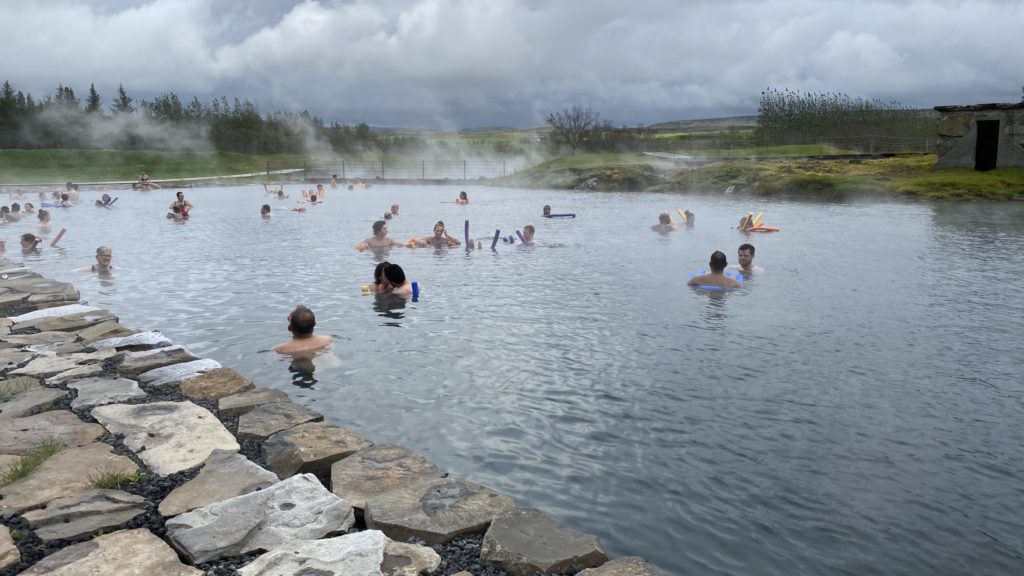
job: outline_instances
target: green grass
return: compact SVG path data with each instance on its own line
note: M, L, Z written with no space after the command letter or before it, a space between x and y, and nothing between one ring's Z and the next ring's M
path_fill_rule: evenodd
M118 489L123 486L137 482L146 475L143 473L127 473L107 470L103 470L87 476L90 484L97 488L104 489Z
M30 384L26 382L20 384L15 381L2 381L0 384L0 402L6 402L16 395L27 390L30 386Z
M0 486L6 485L28 476L33 471L41 465L46 459L60 451L63 447L63 443L59 439L53 438L49 438L42 444L28 453L20 457L18 461L10 466L0 477Z
M230 153L108 150L0 150L0 184L33 184L72 182L134 181L143 165L153 180L226 175L266 171L269 165L271 170L302 167L306 158L301 155L250 155Z

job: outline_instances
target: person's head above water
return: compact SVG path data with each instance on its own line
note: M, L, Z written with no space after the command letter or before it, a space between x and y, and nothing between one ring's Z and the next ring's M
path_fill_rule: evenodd
M289 325L289 330L295 337L312 336L316 323L315 315L310 309L303 305L297 305L295 309L288 315Z
M523 229L524 236L528 241L532 241L535 234L535 227L532 225L526 225Z
M383 277L391 284L395 286L400 286L404 284L406 280L406 277L403 269L398 264L390 264L383 268Z
M20 240L22 249L25 251L33 250L37 248L42 239L30 233L25 233L21 235Z
M713 272L720 272L724 270L728 264L726 256L722 251L714 251L710 257L709 266Z
M387 234L386 225L386 220L378 220L374 222L372 228L374 236L382 237Z
M269 205L268 204L264 204L261 208L261 215L268 215L271 213L271 209Z
M100 246L96 251L96 258L97 264L95 267L96 270L101 271L107 270L111 267L112 255L112 248L105 246Z
M738 262L741 268L749 268L755 255L755 249L753 245L748 243L744 243L738 247Z
M549 205L545 205L543 208L543 215L550 215L551 211L551 207Z
M50 222L51 216L49 210L43 209L39 209L37 217L40 223L46 223Z
M184 194L182 191L178 191L176 194L176 198L179 200L183 200L184 198Z
M460 191L459 198L463 200L467 200L468 198L468 196L466 192L464 191Z
M433 231L435 237L440 237L444 234L445 230L445 225L443 221L439 220L434 226Z
M15 202L11 204L11 212L14 213L18 213L22 210L20 204Z
M69 195L66 193L62 193L60 196L62 201L68 201L69 199Z
M398 215L399 213L399 205L397 204L392 204L390 208L390 213L394 215Z
M374 283L379 286L384 280L383 271L387 266L390 266L390 262L384 261L376 265L374 272Z
M665 225L671 224L671 218L670 214L666 211L659 214L659 223Z
M309 196L309 200L312 204L313 203L317 202L317 196L316 194L312 194Z

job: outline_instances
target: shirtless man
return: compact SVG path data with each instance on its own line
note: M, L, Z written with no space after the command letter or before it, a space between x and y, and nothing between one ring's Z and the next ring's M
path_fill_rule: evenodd
M176 192L176 200L169 206L172 209L177 206L183 218L189 218L189 213L193 206L189 201L185 199L184 193L181 191Z
M387 292L398 296L407 297L412 297L413 292L412 287L412 283L407 279L403 269L398 264L390 264L384 267L382 273L384 278L392 288Z
M385 220L379 220L374 222L372 229L374 235L368 238L355 247L359 250L364 250L367 248L388 248L399 245L400 243L387 236L388 231Z
M523 239L525 240L525 244L530 245L534 244L535 227L532 225L526 225L523 229Z
M725 276L724 271L727 265L727 259L724 253L720 251L715 251L711 256L709 263L711 272L707 274L702 274L689 279L687 283L688 286L712 286L724 288L737 288L741 287L741 283L732 278Z
M740 271L744 276L748 277L753 274L757 274L765 272L763 268L752 264L755 252L755 248L752 244L746 243L739 246L738 253L738 265L731 265L728 269Z
M659 216L659 223L650 227L654 231L664 233L676 230L676 225L672 222L671 215L667 212L662 212Z
M331 345L332 341L331 336L314 335L314 329L316 322L314 313L304 305L298 305L288 316L288 329L292 334L291 340L274 346L273 350L278 353L295 356L305 356L309 357L315 355L318 351Z

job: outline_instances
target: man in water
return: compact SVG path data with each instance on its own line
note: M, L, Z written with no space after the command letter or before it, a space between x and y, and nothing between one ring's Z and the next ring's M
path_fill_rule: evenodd
M693 226L695 222L695 215L691 212L689 210L685 210L683 214L685 219L685 224L689 227Z
M261 206L261 214L262 218L267 219L271 218L271 209L269 205L265 204Z
M357 245L357 249L364 250L367 248L388 248L401 244L387 236L388 231L385 220L379 220L374 222L373 227L373 235Z
M288 329L292 334L291 340L274 346L273 350L278 353L295 356L312 356L318 351L331 345L332 341L331 336L314 335L314 329L316 322L314 313L304 305L298 305L288 316Z
M687 285L692 286L712 286L724 288L737 288L741 287L741 283L732 278L725 276L724 271L727 266L727 259L724 253L720 251L714 251L710 258L709 265L711 272L707 274L702 274L688 280Z
M523 229L523 239L525 240L525 244L530 245L534 244L535 227L532 225L526 225Z
M398 216L399 214L399 205L397 204L392 204L390 207L390 214L393 216Z
M755 249L753 244L745 243L739 246L738 253L738 265L729 266L729 269L736 270L742 273L744 276L749 277L750 275L765 272L762 267L753 265L753 260L755 253Z
M651 226L652 230L657 232L664 233L676 230L676 226L673 222L669 213L666 211L659 214L659 223Z
M383 277L391 287L388 293L394 295L405 297L412 297L413 292L412 287L412 283L407 279L403 269L398 264L389 264L383 268L382 273Z

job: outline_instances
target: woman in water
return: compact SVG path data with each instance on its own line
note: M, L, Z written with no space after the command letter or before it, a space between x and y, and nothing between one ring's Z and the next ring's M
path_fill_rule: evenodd
M49 210L45 209L41 209L38 211L37 218L38 220L37 227L43 229L48 229L51 225L51 216Z
M383 261L376 266L374 272L374 282L368 286L368 291L374 293L387 293L391 287L390 285L383 275L383 270L391 264L387 261Z
M179 208L182 218L189 218L189 213L193 206L190 202L186 200L183 192L179 190L176 194L176 200L169 206L172 211L176 205Z
M21 236L20 243L21 241L22 254L30 254L39 252L39 247L43 239L30 233L26 233Z
M416 241L416 246L425 247L431 246L436 248L460 246L461 242L457 239L448 234L443 221L438 221L434 227L432 236L421 238Z
M271 216L271 209L269 205L268 204L264 204L261 208L261 216L265 219L269 219Z
M465 191L461 191L455 201L456 204L469 204L468 196Z

